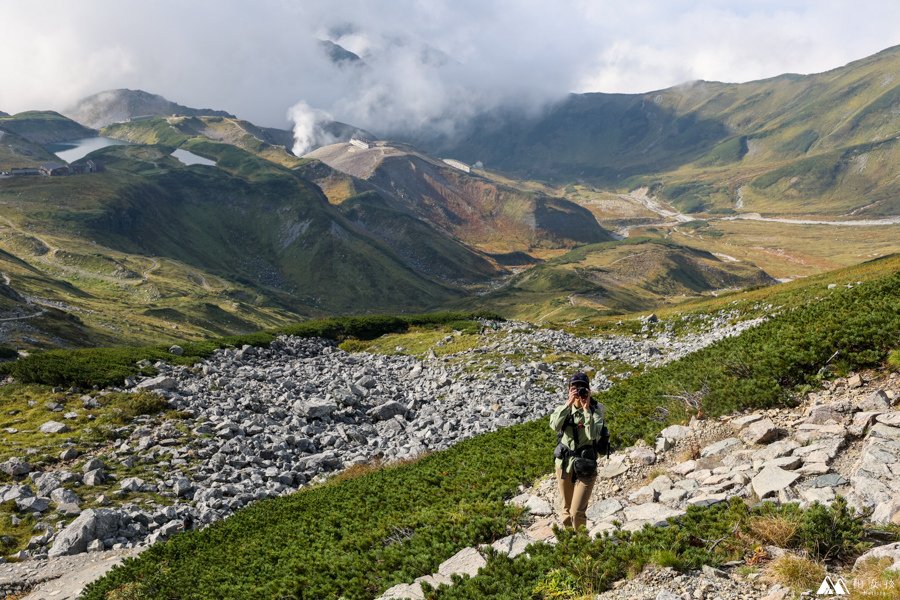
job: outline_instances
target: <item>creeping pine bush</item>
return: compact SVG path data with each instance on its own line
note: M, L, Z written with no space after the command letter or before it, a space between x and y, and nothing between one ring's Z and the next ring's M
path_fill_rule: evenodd
M861 521L848 506L844 498L838 497L831 506L815 504L804 513L798 533L799 540L803 548L813 557L820 560L839 560L855 556L863 546L865 531Z
M819 506L803 511L796 504L776 505L768 502L751 507L735 496L727 502L707 507L689 507L685 516L671 520L667 527L649 527L633 532L616 531L594 540L583 534L575 535L568 531L558 532L559 542L555 547L539 545L512 560L503 554L492 558L476 578L466 580L451 588L441 588L431 596L437 600L472 600L486 597L510 599L529 598L577 600L589 598L610 588L613 582L625 576L638 574L646 565L670 567L682 572L697 569L704 565L719 565L730 560L743 560L754 553L753 536L744 535L753 524L764 518L775 518L815 524L816 529L829 524L833 530L828 536L844 540L856 540L862 525L861 520L846 512L846 503L841 499L829 506ZM785 577L798 577L795 563L787 563L779 566L787 571ZM808 540L796 538L789 548L803 549ZM804 561L802 565L819 563Z
M153 374L153 369L140 369L135 364L141 360L155 361L160 360L178 364L192 364L211 355L217 349L226 347L265 346L272 342L278 334L285 334L306 337L322 337L337 340L348 338L372 339L386 333L403 332L411 326L469 322L479 318L501 319L497 315L485 312L466 313L454 312L434 313L397 316L381 316L343 317L302 322L276 330L224 337L212 340L181 344L184 352L180 357L170 354L166 346L94 348L38 352L14 362L0 364L0 373L10 374L20 383L35 383L58 386L74 386L83 388L102 387L121 384L126 377L138 374Z

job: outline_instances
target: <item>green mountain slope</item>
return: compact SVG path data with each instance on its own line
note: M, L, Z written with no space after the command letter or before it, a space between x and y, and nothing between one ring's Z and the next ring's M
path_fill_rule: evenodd
M13 133L0 129L0 172L15 168L22 168L39 166L42 162L57 161L60 160L42 146L29 141Z
M95 136L96 132L56 112L50 111L27 111L10 116L0 117L0 130L14 134L26 140L35 144L43 145Z
M575 94L532 119L513 114L485 114L472 125L473 134L458 140L417 140L425 149L469 161L482 160L489 168L531 178L552 181L587 180L615 186L633 187L654 182L670 189L667 195L684 209L696 212L722 210L841 214L855 210L868 215L898 214L900 189L896 171L897 141L900 131L900 45L831 71L812 75L787 75L741 84L695 82L644 94ZM749 196L742 198L739 189L750 182ZM814 180L814 184L795 180L796 176ZM779 186L771 187L774 178L782 180Z
M514 276L498 289L478 299L480 305L503 314L529 320L561 322L588 315L618 314L649 309L722 290L772 284L774 280L763 271L750 264L723 260L708 252L657 239L634 238L615 242L581 246L563 255L540 264Z
M65 215L68 207L61 205L57 221L70 223L78 231L116 250L172 258L246 285L270 290L292 305L335 312L392 308L419 308L432 306L459 293L422 277L405 266L388 248L355 227L330 206L317 188L282 169L232 146L195 140L184 145L187 149L218 161L218 167L185 167L160 147L120 147L105 149L93 155L107 164L107 172L97 176L110 186L89 206L79 207L78 214Z

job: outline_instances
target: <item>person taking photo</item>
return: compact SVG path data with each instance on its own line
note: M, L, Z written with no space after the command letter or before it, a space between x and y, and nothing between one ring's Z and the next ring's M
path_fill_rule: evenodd
M608 452L608 432L605 426L604 407L592 399L589 378L584 372L577 372L569 378L566 403L556 408L550 416L550 426L558 435L558 444L554 453L556 475L560 499L558 507L563 527L576 529L587 524L586 511L597 476L597 459L599 454Z

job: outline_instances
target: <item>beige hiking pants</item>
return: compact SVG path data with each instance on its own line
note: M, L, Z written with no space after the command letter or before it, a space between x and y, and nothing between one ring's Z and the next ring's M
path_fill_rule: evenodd
M596 481L596 475L587 479L579 477L573 484L571 473L565 475L561 469L556 469L556 475L560 499L559 510L563 527L576 529L581 526L586 526L586 511L593 487Z

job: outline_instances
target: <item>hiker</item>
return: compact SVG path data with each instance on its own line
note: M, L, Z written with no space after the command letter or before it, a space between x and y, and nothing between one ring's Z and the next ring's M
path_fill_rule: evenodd
M597 475L597 453L608 454L608 432L604 424L605 417L603 406L591 399L589 378L584 372L577 372L569 379L567 402L553 411L550 417L550 427L558 433L558 444L554 453L557 482L561 500L560 509L563 527L576 529L586 525L586 510Z

